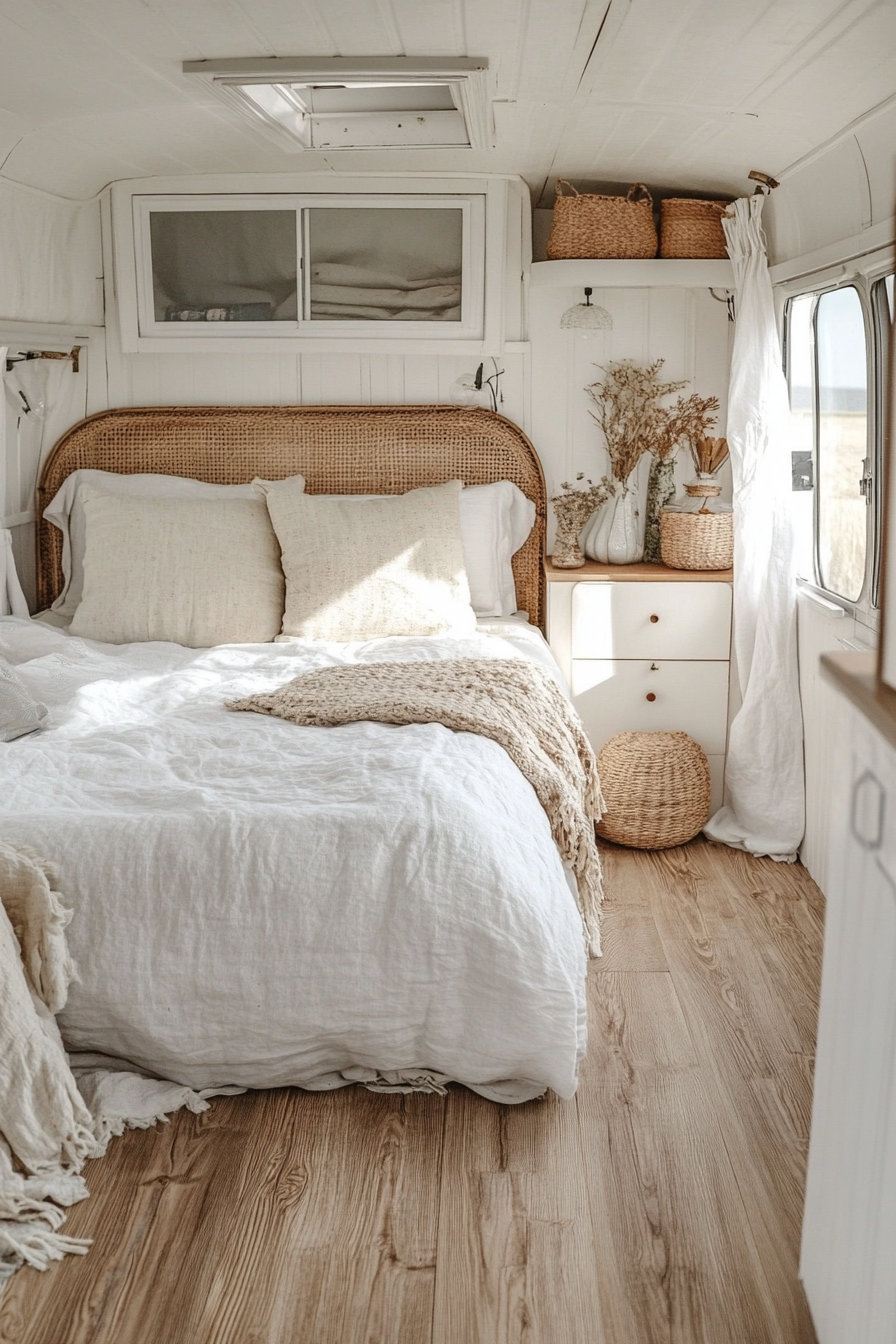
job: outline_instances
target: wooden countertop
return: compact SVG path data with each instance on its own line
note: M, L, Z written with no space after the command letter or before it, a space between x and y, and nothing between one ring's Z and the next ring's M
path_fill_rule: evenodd
M847 651L826 653L821 655L821 669L825 678L834 684L892 745L896 748L896 692L886 686L880 686L877 677L877 654L874 650L866 652Z
M585 579L591 579L634 582L733 582L733 570L702 571L674 569L660 564L640 563L625 565L601 564L588 560L583 567L572 569L554 567L549 556L545 558L545 572L549 581L576 582Z

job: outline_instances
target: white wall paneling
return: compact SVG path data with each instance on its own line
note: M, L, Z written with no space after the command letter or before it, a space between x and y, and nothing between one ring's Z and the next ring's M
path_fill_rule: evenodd
M0 319L58 324L83 323L98 325L103 322L99 204L95 202L74 202L26 188L0 178Z
M668 380L689 379L683 394L717 395L721 404L717 434L725 433L730 344L733 325L728 322L726 305L714 299L707 288L595 288L592 301L608 309L613 319L613 329L584 337L559 326L564 309L583 301L582 289L533 286L529 294L532 361L532 438L541 457L550 494L581 471L595 480L609 470L601 435L589 412L591 403L583 388L601 377L600 365L627 358L645 364L664 357L663 376ZM689 457L678 456L675 479L680 486L695 474ZM726 467L721 481L730 499L730 471ZM644 460L641 470L645 484L650 462Z
M166 405L374 404L444 404L450 401L451 386L458 376L474 370L480 358L468 356L415 354L411 355L307 353L298 355L210 354L160 355L143 353L115 358L114 380L110 380L110 403L117 406ZM498 410L526 431L528 424L526 367L528 363L525 351L506 352L497 362L505 372L500 384L505 400ZM486 374L491 373L491 360L485 360Z

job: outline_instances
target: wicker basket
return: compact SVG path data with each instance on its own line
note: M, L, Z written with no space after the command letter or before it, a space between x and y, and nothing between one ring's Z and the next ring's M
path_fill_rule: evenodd
M610 739L599 752L598 767L607 810L596 829L600 836L617 844L644 849L662 849L685 843L699 833L710 815L710 773L707 759L701 747L683 731L669 732L625 732Z
M721 219L728 207L726 202L681 199L666 199L661 202L660 257L665 258L724 259L728 256Z
M657 252L657 234L654 220L652 199L644 184L633 184L626 196L610 196L580 193L563 179L558 179L552 225L546 251L549 259L624 258L654 258ZM564 197L561 188L567 186L573 195Z
M662 562L669 567L686 570L727 570L733 565L733 515L731 511L721 512L712 511L705 506L697 511L690 512L677 509L664 509L660 516L660 548ZM695 482L684 487L689 497L706 499L718 496L722 492L718 485L706 482Z

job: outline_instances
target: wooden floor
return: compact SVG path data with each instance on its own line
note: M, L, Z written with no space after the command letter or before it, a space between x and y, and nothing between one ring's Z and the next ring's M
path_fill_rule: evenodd
M70 1257L44 1274L23 1269L0 1297L0 1341L25 1344L667 1344L815 1344L797 1269L822 933L822 899L805 871L697 842L660 854L606 851L605 956L590 973L590 1048L576 1098L500 1107L455 1086L447 1096L381 1097L356 1088L325 1094L279 1091L217 1100L205 1115L180 1114L154 1130L129 1132L86 1172L93 1197L72 1210L65 1231L96 1239L87 1258Z

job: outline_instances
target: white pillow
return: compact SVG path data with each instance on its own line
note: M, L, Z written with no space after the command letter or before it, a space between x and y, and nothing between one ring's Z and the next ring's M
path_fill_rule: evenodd
M45 510L43 516L63 533L62 565L65 583L62 591L50 608L65 616L73 616L81 599L83 588L83 566L85 546L85 518L80 489L87 485L101 489L104 494L162 498L227 499L251 499L255 497L252 485L221 486L165 474L125 474L89 469L82 469L71 473Z
M472 605L478 616L510 616L518 607L511 558L526 541L536 520L535 506L514 483L505 480L494 483L467 487L462 492L460 503L461 531Z
M48 713L46 706L34 701L27 689L6 661L0 657L0 742L8 742L39 729Z
M461 481L413 490L401 495L375 497L308 495L292 480L260 484L280 544L286 583L286 606L283 623L283 636L336 641L364 640L383 636L465 634L475 630L475 614L471 607L460 528Z
M208 647L219 644L271 642L279 632L283 613L284 583L276 537L262 499L200 499L154 498L107 495L89 485L80 487L86 525L83 596L70 625L70 633L111 643L166 641L189 647Z
M478 616L509 616L518 608L511 558L527 540L535 521L535 506L514 483L506 481L466 487L461 495L460 514L465 563L471 595L471 605ZM123 474L87 469L72 472L45 510L43 516L63 532L62 566L66 584L51 608L66 617L73 616L82 596L85 525L80 486L97 485L104 493L157 498L254 498L253 485L220 486L181 477L158 474ZM381 498L366 496L344 496L350 499ZM287 478L298 483L301 476Z

